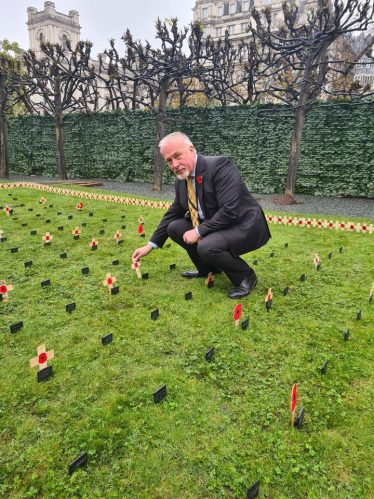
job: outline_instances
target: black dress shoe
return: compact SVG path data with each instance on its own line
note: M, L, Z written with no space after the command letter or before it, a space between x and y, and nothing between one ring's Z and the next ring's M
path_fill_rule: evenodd
M194 271L187 271L182 273L181 276L185 278L198 278L207 277L208 275L208 273L200 273L200 272L196 270ZM223 271L220 269L212 269L210 272L215 275L217 274L221 274Z
M182 273L181 276L185 278L193 278L206 277L209 275L206 273L200 273L200 272L196 270L197 271L187 271Z
M258 281L256 274L254 273L251 277L247 277L236 287L234 287L228 295L229 298L239 298L244 297L250 294L255 287Z

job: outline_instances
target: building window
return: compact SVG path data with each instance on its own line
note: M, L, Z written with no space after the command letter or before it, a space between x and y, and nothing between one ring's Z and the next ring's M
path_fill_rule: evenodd
M246 33L247 31L248 25L249 27L248 23L242 23L241 26L241 33Z
M222 35L222 27L218 27L220 28L216 28L216 37L221 37Z
M236 4L234 3L235 4L230 4L230 14L232 15L236 13Z
M229 34L231 35L235 34L235 25L229 25L228 30L229 30Z
M202 37L205 38L207 37L207 27L205 26L204 25L202 33Z
M45 38L42 32L41 34L40 32L39 37L39 42L44 42L45 40Z
M67 50L67 38L65 34L63 35L62 36L62 46L63 50Z
M223 6L219 6L217 9L217 17L222 17L223 15Z
M248 57L248 48L247 46L243 46L241 49L240 54L243 59L247 59Z
M208 17L208 8L203 8L202 11L202 17L203 19L207 19Z
M243 12L248 12L249 10L249 0L245 0L243 3Z

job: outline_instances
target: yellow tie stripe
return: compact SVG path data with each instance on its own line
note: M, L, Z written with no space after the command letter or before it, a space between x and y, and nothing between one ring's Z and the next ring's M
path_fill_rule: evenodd
M187 179L188 195L188 205L193 227L195 228L199 226L198 215L197 202L196 195L194 187L192 183L192 178L190 175ZM199 239L198 243L201 240Z

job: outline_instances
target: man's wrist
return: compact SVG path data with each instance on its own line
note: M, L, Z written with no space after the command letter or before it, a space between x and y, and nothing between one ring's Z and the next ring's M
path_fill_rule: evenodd
M158 246L154 243L150 241L148 241L148 246L149 244L152 248L153 249L157 249L160 247Z

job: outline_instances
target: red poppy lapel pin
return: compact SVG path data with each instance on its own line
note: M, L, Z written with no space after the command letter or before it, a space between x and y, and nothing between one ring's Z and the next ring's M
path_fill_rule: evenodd
M198 175L196 179L199 184L202 184L203 180L202 181L202 176Z

